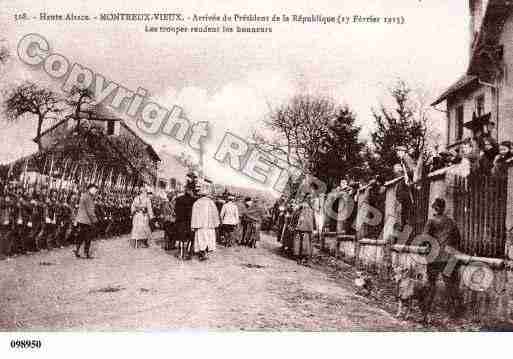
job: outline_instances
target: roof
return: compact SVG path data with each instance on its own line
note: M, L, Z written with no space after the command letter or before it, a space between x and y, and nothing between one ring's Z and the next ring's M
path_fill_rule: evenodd
M475 81L479 81L479 71L481 53L484 47L489 46L492 48L496 45L501 33L502 33L504 24L507 18L513 11L513 2L510 0L489 0L484 11L483 20L475 41L472 46L470 59L466 74L459 79L459 80L440 95L431 105L434 106L447 99L451 94L464 88Z
M121 119L120 124L132 134L135 136L146 146L149 153L156 161L161 161L161 159L156 152L153 147L153 146L148 143L140 136L133 130L122 120Z
M119 121L121 125L137 138L145 145L148 152L151 157L156 161L162 161L152 146L148 143L139 135L126 124L122 119L118 118L99 118L93 117L91 118L80 118L85 120L100 121ZM42 132L39 137L35 137L32 141L36 142L42 137L54 130L69 120L72 116L66 116L66 117ZM82 112L87 113L86 110Z
M64 123L68 121L69 118L67 117L59 121L50 127L41 132L41 134L33 139L34 142L37 142L39 138L43 137L43 136L52 131Z
M60 120L53 125L41 132L41 133L39 137L36 136L33 140L37 143L37 140L58 127L69 120L73 118L71 115L67 115L61 120ZM108 121L117 121L124 122L120 119L118 118L92 117L82 117L79 119L87 120L91 120L103 122ZM87 111L81 111L81 113L90 114L93 112Z
M489 0L485 10L482 23L474 43L471 50L471 55L468 68L467 73L476 73L479 69L479 65L482 49L489 46L492 48L497 45L498 40L503 30L503 27L507 18L513 13L513 2L510 0Z
M452 85L439 96L431 105L434 106L440 103L445 100L452 94L460 90L461 90L470 85L478 82L479 80L477 76L471 75L464 75L461 77Z

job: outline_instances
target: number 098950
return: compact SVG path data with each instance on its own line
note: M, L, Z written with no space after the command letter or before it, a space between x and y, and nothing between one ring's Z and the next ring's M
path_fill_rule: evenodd
M13 349L19 349L23 350L30 349L40 349L42 346L42 342L39 340L19 339L14 339L10 341L10 347Z

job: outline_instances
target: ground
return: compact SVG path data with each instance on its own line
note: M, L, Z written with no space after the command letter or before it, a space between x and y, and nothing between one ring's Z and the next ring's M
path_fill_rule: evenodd
M128 248L128 239L124 237L94 242L94 260L76 259L68 248L19 257L0 263L0 330L155 330L178 329L235 330L273 330L402 331L417 328L414 324L398 320L371 300L356 294L351 280L333 276L318 268L305 267L279 255L278 244L273 237L264 234L258 248L233 247L229 248L220 247L208 262L180 261L171 253L164 252L157 244L145 250Z

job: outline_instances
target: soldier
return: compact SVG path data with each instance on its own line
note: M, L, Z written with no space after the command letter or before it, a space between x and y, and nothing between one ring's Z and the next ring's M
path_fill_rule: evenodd
M47 204L48 196L48 191L46 187L42 187L39 204L39 210L41 217L41 228L39 232L36 237L36 250L39 251L43 249L48 249L46 241L47 223L47 210L48 202Z
M42 229L43 221L43 206L41 200L41 192L36 189L30 201L31 211L30 220L27 226L29 227L29 232L28 236L30 237L30 247L32 251L39 251L37 240L38 235Z
M33 215L36 208L36 202L34 198L35 196L35 191L32 187L26 190L27 195L26 197L25 204L24 223L25 227L23 240L25 252L30 254L35 251L34 239L33 232L34 225L33 220Z
M29 216L29 209L28 205L27 196L21 185L16 185L15 190L15 197L14 220L14 227L9 245L9 253L16 255L21 254L25 254L25 242L27 234L27 230L26 223Z
M110 238L112 236L113 226L113 201L110 195L107 195L105 200L105 204L104 208L106 220L104 232L104 234L106 238Z
M113 210L113 235L115 236L119 236L122 232L122 228L121 211L121 207L119 202L119 198L115 198L117 199L114 199Z
M47 228L47 235L46 240L49 250L57 247L56 239L57 229L58 202L57 199L57 192L54 188L50 192L50 196L48 201L46 219L48 225Z
M64 211L63 209L62 192L57 195L58 200L53 204L55 211L55 218L56 220L53 238L54 247L59 248L63 248L63 240L61 239L62 235L63 227L64 223L63 222Z
M43 224L42 229L38 236L38 248L43 249L51 250L54 244L56 225L56 192L53 188L48 196L46 190L43 191Z
M61 199L58 204L57 225L55 240L57 246L61 248L69 244L68 238L71 225L72 225L72 211L71 207L69 203L70 202L71 194L68 194L65 190L61 195Z

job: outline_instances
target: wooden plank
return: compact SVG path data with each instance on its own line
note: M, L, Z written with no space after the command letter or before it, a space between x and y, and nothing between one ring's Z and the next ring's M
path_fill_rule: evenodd
M484 234L485 230L484 226L485 218L485 207L486 185L487 177L484 176L478 179L477 179L479 186L478 190L479 206L478 210L479 214L478 221L478 229L479 231L476 240L478 244L478 248L476 256L486 256L484 254Z
M490 228L491 226L490 241L490 251L489 256L493 258L496 254L496 251L498 246L499 238L497 234L498 226L499 210L500 212L499 204L500 200L498 188L499 183L496 177L492 180L493 186L492 190L493 196L493 205L491 209L491 221Z
M491 204L492 194L491 186L492 186L493 179L487 176L484 177L485 182L484 183L485 185L482 192L484 200L482 209L484 213L483 218L483 237L482 241L483 245L483 251L481 255L485 257L489 256L489 245L490 239L489 234L490 236L489 229L490 229L489 222L489 217Z
M462 186L460 190L464 193L462 200L465 204L466 208L466 211L464 215L465 226L464 227L465 245L463 249L462 249L465 253L469 253L469 245L472 234L471 220L470 220L472 213L472 205L470 201L470 197L469 197L467 192L464 191L470 186L470 182L468 178L462 180Z
M499 239L497 235L497 227L498 223L497 220L499 213L499 206L498 208L499 200L497 186L498 186L498 182L496 178L491 179L491 197L492 199L488 210L489 214L489 233L488 256L494 258L497 246L497 243Z
M499 235L500 241L500 245L497 251L497 257L504 258L505 254L505 250L507 231L506 222L508 199L507 191L508 187L508 176L501 179L499 192L500 202L500 214L498 228Z
M473 200L473 212L472 217L473 235L471 240L472 244L472 248L471 255L477 255L477 244L475 240L479 235L479 196L477 195L470 196ZM477 193L477 183L475 175L472 179L472 187L469 194L475 193L473 192Z

